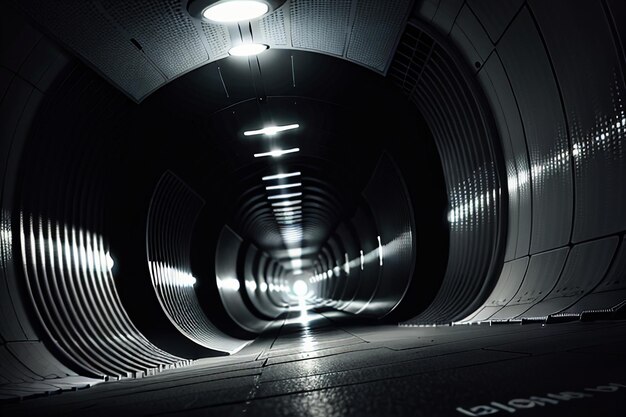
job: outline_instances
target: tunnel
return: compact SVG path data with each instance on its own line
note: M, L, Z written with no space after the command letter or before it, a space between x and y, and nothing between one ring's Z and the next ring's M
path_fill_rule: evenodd
M620 0L47 0L7 0L0 15L0 408L2 415L395 416L567 415L571 416L624 415L626 407L626 76L626 3Z

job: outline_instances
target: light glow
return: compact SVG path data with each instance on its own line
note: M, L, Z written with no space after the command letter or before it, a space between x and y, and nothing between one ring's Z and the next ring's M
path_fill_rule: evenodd
M262 177L262 180L267 181L292 177L301 175L301 172L291 172L293 173L288 173L278 174L267 176Z
M112 270L114 266L114 261L109 252L107 252L105 256L106 256L106 264L108 271L112 271Z
M296 281L295 281L292 287L292 292L293 290L294 294L300 298L303 298L308 292L308 285L302 280L298 280Z
M281 194L269 196L268 197L269 200L278 199L286 199L290 198L297 197L301 196L303 194L301 192L297 192L295 193Z
M222 2L209 7L202 12L203 17L214 22L225 23L229 23L254 19L266 14L269 10L268 5L260 1L244 0Z
M284 184L271 186L267 186L266 189L267 190L274 190L291 188L298 187L302 185L301 183L291 183L289 184Z
M292 249L288 249L288 255L291 257L300 257L302 253L302 249L300 248L290 248Z
M254 154L255 159L256 158L269 156L274 157L280 157L283 155L291 153L299 152L301 150L298 148L293 148L284 150L280 149L274 150L267 152Z
M264 135L272 136L280 132L294 129L299 128L299 124L289 124L291 125L277 126L268 126L258 130L248 131L244 131L244 136L248 136L259 135L263 134Z
M378 242L378 246L379 262L379 266L383 266L383 249L380 236L377 236Z
M273 209L274 212L279 213L285 213L285 214L298 211L301 211L302 207L301 206L297 206L295 207L291 207L277 208Z
M257 55L263 52L269 48L269 46L265 44L253 43L245 43L234 47L229 50L229 54L232 56L244 57Z
M240 284L238 279L232 278L228 278L222 279L218 277L217 278L217 287L224 290L237 291L240 289ZM194 278L194 282L195 284L195 280Z
M293 269L300 269L302 266L302 260L298 258L299 259L292 259L291 261L291 265Z
M294 211L281 212L275 213L275 217L279 218L282 217L289 217L302 214L302 210L292 210Z
M299 200L290 200L288 201L279 202L275 203L272 203L272 206L277 207L283 207L295 205L299 204L303 201Z

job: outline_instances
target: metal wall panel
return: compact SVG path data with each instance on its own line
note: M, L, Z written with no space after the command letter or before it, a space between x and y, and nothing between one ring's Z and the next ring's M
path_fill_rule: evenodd
M521 285L511 300L499 311L489 318L492 319L497 319L501 320L512 319L522 315L528 309L543 299L555 286L559 278L568 255L569 248L562 248L535 255L530 257L530 261L525 275Z
M615 255L610 268L600 283L596 286L592 292L581 299L575 304L565 309L563 313L580 314L587 311L603 311L610 310L626 302L626 243L622 235L620 246Z
M562 246L568 243L571 233L573 209L573 189L572 164L566 125L557 86L552 72L549 60L536 27L528 10L523 10L517 17L503 36L497 48L509 78L521 115L530 158L530 173L533 203L531 254Z
M542 317L558 313L573 305L585 295L591 292L601 281L609 267L619 240L617 236L576 245L572 248L565 267L557 283L547 296L523 314L528 317Z
M475 71L479 69L491 53L494 47L488 35L467 5L460 10L450 34L451 39L460 46L460 50L465 56L467 62L467 66Z
M626 194L623 189L626 176L626 156L624 145L626 138L626 130L622 125L626 120L623 97L626 92L623 70L615 53L616 47L600 1L575 1L559 2L531 1L531 8L536 17L548 50L561 90L572 143L569 153L573 156L575 179L574 227L572 241L577 242L626 230ZM559 25L553 24L558 19Z
M376 223L377 239L379 239L377 251L373 253L374 261L378 261L380 272L379 284L367 310L369 314L382 317L392 311L400 302L404 296L413 277L416 253L414 214L411 204L411 199L401 175L391 157L387 154L383 154L380 158L374 172L362 194L368 203Z
M489 101L494 114L502 146L506 166L508 197L508 229L505 253L505 261L528 255L529 251L532 222L532 200L529 161L524 132L516 100L498 54L494 52L481 68L478 77Z
M488 320L510 302L519 290L529 264L529 257L524 257L513 261L505 262L501 274L495 287L491 294L481 308L471 315L461 322L478 322Z
M510 22L523 4L525 0L467 0L467 4L480 21L481 25L484 26L492 42L496 43L502 35Z

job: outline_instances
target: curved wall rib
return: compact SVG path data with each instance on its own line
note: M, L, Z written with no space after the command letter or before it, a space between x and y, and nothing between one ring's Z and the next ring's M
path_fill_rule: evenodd
M197 298L194 286L196 280L192 274L189 256L191 239L196 219L205 203L203 199L192 190L179 178L170 171L166 171L161 177L154 191L149 208L146 230L146 248L153 288L160 304L170 320L182 334L194 342L206 348L233 354L250 342L231 337L220 331L205 314Z

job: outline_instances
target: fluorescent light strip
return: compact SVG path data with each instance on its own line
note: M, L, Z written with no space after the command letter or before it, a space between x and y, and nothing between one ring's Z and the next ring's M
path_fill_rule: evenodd
M277 133L288 130L299 128L299 124L289 124L291 125L275 126L268 126L258 130L248 131L244 131L244 136L263 135L273 136Z
M271 186L267 186L266 189L267 190L274 190L291 188L298 187L302 185L301 183L292 183L290 184L284 184Z
M302 213L302 211L300 208L296 208L296 209L288 211L284 211L275 213L273 214L277 217L284 216L288 216Z
M299 152L300 148L293 148L289 149L285 149L285 150L280 149L262 153L258 153L254 154L254 158L270 156L273 157L279 157L286 154L292 153Z
M274 203L272 203L273 208L274 207L283 207L295 205L299 204L303 201L301 200L291 200L290 201L286 201Z
M278 217L287 217L302 214L302 211L300 210L295 210L293 211L285 212L275 213L275 216Z
M291 217L278 218L275 220L280 221L290 221L302 219L302 215L299 215Z
M281 194L268 196L268 200L279 199L286 199L290 198L297 197L301 196L303 194L301 192L297 192L295 193Z
M295 211L303 209L302 208L302 206L294 206L296 207L292 207L276 208L272 210L277 213L282 213L280 212L286 213Z
M292 177L301 175L301 172L294 172L290 173L278 174L262 177L262 180L267 181Z

